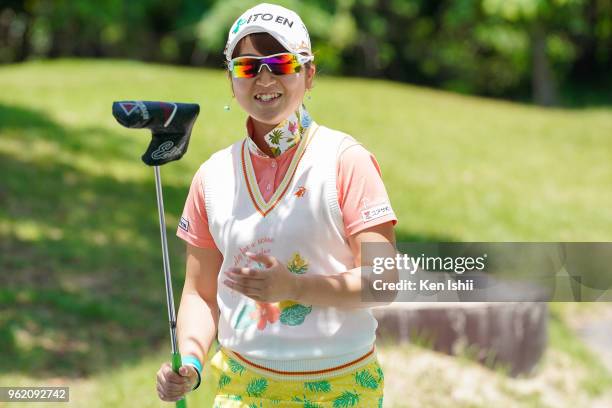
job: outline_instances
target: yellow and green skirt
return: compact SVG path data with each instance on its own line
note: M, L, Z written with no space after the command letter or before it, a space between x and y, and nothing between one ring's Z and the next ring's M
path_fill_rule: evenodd
M217 388L213 408L347 408L351 407L383 408L384 375L373 350L364 357L344 365L320 371L296 372L283 372L259 366L247 360L240 355L221 347L211 359L211 371L217 381Z

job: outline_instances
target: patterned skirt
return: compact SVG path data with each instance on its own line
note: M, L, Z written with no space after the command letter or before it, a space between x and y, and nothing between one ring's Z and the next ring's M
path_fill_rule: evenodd
M276 371L253 364L238 354L221 347L211 359L211 371L218 383L213 408L346 408L350 407L383 408L384 375L374 352L356 361L336 368L315 372L288 373Z

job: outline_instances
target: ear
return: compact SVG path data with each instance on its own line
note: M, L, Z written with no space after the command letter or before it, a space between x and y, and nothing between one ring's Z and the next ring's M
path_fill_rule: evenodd
M230 87L232 94L232 96L235 96L235 94L233 86L233 79L231 75L232 74L228 72L228 79Z
M310 63L310 65L306 73L306 90L308 90L312 89L312 88L314 77L316 73L316 65L312 63Z

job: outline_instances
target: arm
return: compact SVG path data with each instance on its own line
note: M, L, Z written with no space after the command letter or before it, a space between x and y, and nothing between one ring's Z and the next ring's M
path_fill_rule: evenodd
M272 256L261 254L246 254L253 259L266 265L266 269L261 270L250 268L231 268L225 273L226 277L224 283L231 288L257 301L264 302L275 302L288 299L307 304L332 307L353 308L382 306L391 303L395 298L396 293L388 293L384 302L362 302L361 297L361 287L371 287L369 280L361 275L361 269L373 265L373 259L362 259L361 244L368 242L379 242L388 244L384 251L377 250L376 256L395 257L395 240L392 222L387 222L364 230L349 237L349 244L354 256L354 268L343 272L331 275L312 274L296 275L288 271L287 267ZM386 282L396 282L398 278L397 269L389 270L383 275L376 275L376 279L381 279ZM381 298L380 293L377 298ZM364 267L359 266L363 263Z
M207 353L216 334L218 321L218 309L216 300L217 276L223 258L216 248L200 248L187 244L187 260L186 277L177 319L177 335L180 351L183 356L190 355L197 357L201 363L205 361ZM187 392L192 390L199 376L193 367L183 365L176 374L170 364L166 362L160 368L157 373L157 391L161 400L171 402L179 401Z
M302 303L324 306L329 306L353 308L383 306L394 301L395 295L386 297L384 302L365 302L361 300L361 288L371 288L372 284L366 276L362 276L362 268L373 265L373 258L362 259L361 243L378 242L387 243L388 247L384 252L378 251L376 256L395 257L395 237L392 223L388 222L364 230L349 237L348 241L355 259L353 269L333 275L298 275L294 287L293 300ZM399 277L395 269L377 277L386 282L396 282Z
M206 355L216 335L219 316L217 301L217 276L223 260L221 253L215 248L200 248L187 244L186 278L181 298L177 321L177 328L179 348L182 355L194 355L202 362L206 361Z

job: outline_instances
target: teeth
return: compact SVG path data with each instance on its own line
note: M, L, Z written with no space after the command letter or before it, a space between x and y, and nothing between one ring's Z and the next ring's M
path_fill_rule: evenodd
M269 94L259 94L255 95L255 98L259 100L266 101L279 97L282 94L278 93L271 93Z

